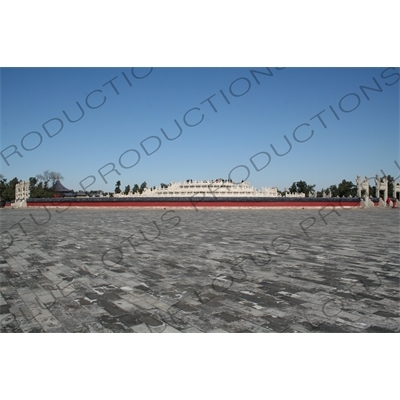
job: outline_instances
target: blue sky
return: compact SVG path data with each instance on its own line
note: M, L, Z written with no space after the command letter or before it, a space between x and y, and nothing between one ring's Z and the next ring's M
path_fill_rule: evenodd
M146 181L149 186L189 179L231 178L236 181L247 178L256 187L275 186L282 190L298 180L304 180L320 189L345 179L355 181L357 174L371 177L382 170L396 177L400 172L394 162L399 161L399 69L375 68L287 68L283 69L259 67L249 68L133 68L120 68L2 68L1 73L1 149L9 164L2 157L1 172L8 180L14 177L25 180L48 169L62 173L65 179L61 182L70 189L79 190L83 184L89 190L113 190L118 179L123 187ZM75 102L80 103L84 111L83 118L73 123L68 121L63 111L72 119L78 119L82 114ZM167 140L161 129L172 139L179 134L175 119L183 130L176 140ZM381 91L362 90L360 86L376 88ZM44 132L43 123L48 130L51 138ZM111 162L120 174L113 172ZM14 153L16 146L22 157Z

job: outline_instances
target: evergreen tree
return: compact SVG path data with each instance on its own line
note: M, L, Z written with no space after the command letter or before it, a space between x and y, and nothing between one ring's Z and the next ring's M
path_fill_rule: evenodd
M29 178L30 186L30 198L52 198L54 195L54 191L51 189L47 187L45 182L39 182L39 179L36 177L31 177Z
M350 195L354 197L357 193L357 188L355 184L354 185L352 181L346 181L344 178L341 183L338 186L338 193L339 197L345 196L343 197L349 197Z
M339 195L339 190L337 186L338 185L331 185L329 188L329 189L331 192L331 197L338 197Z
M134 194L138 192L139 192L139 188L138 184L134 184L132 191L133 195Z
M293 182L292 186L289 188L289 192L292 193L304 193L306 197L315 192L315 185L309 185L304 181L300 181L296 182Z
M14 201L15 199L15 185L20 182L19 181L16 177L7 183L7 179L4 178L0 180L0 194L1 200L7 202Z
M392 197L391 198L395 197L394 190L394 184L395 178L393 176L389 175L387 176L388 184L388 197Z
M147 189L147 183L145 182L143 182L140 187L139 192L141 195L146 187Z
M124 194L127 195L128 195L130 190L130 185L128 185L125 187Z

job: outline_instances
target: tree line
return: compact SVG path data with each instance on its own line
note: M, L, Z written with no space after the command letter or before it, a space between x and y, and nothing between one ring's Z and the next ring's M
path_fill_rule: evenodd
M128 195L130 191L132 192L132 194L138 193L142 194L145 189L147 188L147 184L145 181L139 186L138 184L134 184L131 190L131 186L129 185L125 186L125 188L122 192L121 187L121 181L118 180L116 183L115 191L115 194L120 194L121 192L125 194L126 195ZM112 195L112 193L108 193L111 195Z
M49 198L53 197L55 193L52 188L57 180L61 180L64 179L61 173L53 171L46 170L43 174L39 174L34 177L29 177L30 187L30 198ZM16 177L9 181L0 173L0 201L7 202L15 200L15 186L21 181Z
M341 183L332 185L324 189L323 187L320 191L315 191L315 185L310 185L303 181L293 182L292 186L287 190L291 193L304 193L308 197L311 195L316 195L316 197L323 197L325 192L327 195L330 191L332 197L347 197L351 196L353 197L357 196L357 185L351 181L343 179ZM387 176L388 184L388 197L394 197L394 184L395 178L390 175ZM376 190L376 186L369 185L369 194L373 197L378 197L379 195ZM282 194L284 194L284 192L277 191Z

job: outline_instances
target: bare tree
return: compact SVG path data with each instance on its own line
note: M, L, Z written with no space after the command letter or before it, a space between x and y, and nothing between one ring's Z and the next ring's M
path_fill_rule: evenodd
M61 180L64 179L64 178L61 173L53 171L46 170L43 174L40 174L36 175L36 178L44 182L44 186L47 187L48 187L48 183L51 182L52 186L54 185L57 180Z
M52 171L50 173L50 178L52 182L53 186L57 180L63 180L64 178L62 174L58 172Z

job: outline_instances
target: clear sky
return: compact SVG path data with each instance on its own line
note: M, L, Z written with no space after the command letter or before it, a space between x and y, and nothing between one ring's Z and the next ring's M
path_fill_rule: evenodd
M344 179L355 181L357 175L373 177L382 170L396 177L400 174L395 162L399 162L399 69L375 68L211 68L2 68L1 73L1 149L6 161L1 157L1 173L9 180L15 177L25 180L46 170L53 170L64 174L63 184L70 189L113 190L118 179L123 187L146 181L149 186L189 179L211 179L231 177L234 181L245 179L258 188L275 186L282 189L301 179L321 190ZM112 170L112 162L119 174ZM362 85L373 89L361 89Z

